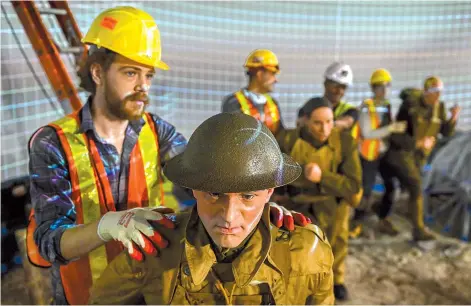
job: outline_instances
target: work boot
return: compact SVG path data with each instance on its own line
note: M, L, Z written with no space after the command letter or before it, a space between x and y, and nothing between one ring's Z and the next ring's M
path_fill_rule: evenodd
M336 300L343 301L347 300L348 298L348 291L344 284L338 284L336 285L334 285L334 295L336 299Z
M380 219L378 225L378 231L382 233L386 234L390 236L395 236L399 234L399 230L392 224L390 220L386 219Z
M363 230L363 225L360 223L356 223L358 224L352 224L351 228L349 232L349 238L353 239L358 238L361 234Z
M436 238L435 234L426 227L422 227L424 228L414 228L412 232L412 236L414 241L426 241L435 240Z

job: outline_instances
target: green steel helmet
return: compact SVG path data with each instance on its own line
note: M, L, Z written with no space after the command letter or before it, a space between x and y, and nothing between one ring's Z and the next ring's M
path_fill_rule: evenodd
M184 152L176 156L166 163L164 170L165 176L175 184L188 188L201 191L224 193L234 193L269 189L285 185L297 179L301 173L301 167L289 156L281 152L280 148L273 135L265 125L258 120L246 114L222 113L211 117L202 123L193 133Z

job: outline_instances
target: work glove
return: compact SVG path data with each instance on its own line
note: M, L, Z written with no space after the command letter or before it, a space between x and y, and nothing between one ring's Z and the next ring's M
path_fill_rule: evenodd
M295 227L294 226L295 224L303 227L313 222L309 218L298 212L294 211L290 211L284 207L277 204L273 202L269 202L270 210L270 220L272 224L279 228L283 227L290 231L293 231Z
M146 207L144 208L134 208L126 211L108 212L102 217L98 225L97 234L103 241L107 242L111 240L115 240L121 242L132 258L142 262L144 256L141 249L146 253L153 256L158 256L158 251L155 246L162 248L167 248L168 242L159 233L155 231L151 223L157 223L171 229L175 228L174 223L163 214L173 212L173 210L165 207L157 208Z

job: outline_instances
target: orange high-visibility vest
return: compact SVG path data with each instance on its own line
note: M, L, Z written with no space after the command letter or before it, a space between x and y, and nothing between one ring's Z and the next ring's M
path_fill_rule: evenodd
M360 155L365 159L369 161L375 160L379 157L381 140L379 139L364 139L361 134L361 130L358 123L356 127L359 131L358 138L358 143ZM368 114L370 118L371 129L374 130L380 127L381 122L380 117L377 111L373 99L366 99L362 104L368 108Z
M74 204L77 218L75 224L86 224L98 220L107 212L116 210L111 188L105 170L104 166L94 141L84 133L77 133L80 126L78 111L50 124L56 131L67 159L71 183L71 198ZM164 204L164 195L159 154L158 137L155 125L150 114L146 113L143 116L145 123L141 130L136 144L131 153L128 181L128 188L127 209L138 207L157 206ZM117 241L111 241L94 250L87 255L60 267L61 278L67 301L71 304L87 304L89 296L89 291L93 283L100 275L110 261L123 250L122 246ZM34 242L28 245L28 253L32 262L40 257L37 246ZM41 258L37 263L42 264L46 261ZM34 229L28 231L32 237ZM30 222L31 226L35 226L35 222Z
M280 113L278 108L276 104L273 100L270 95L264 94L267 101L264 106L264 111L265 117L263 122L270 130L274 135L278 132L280 125ZM240 91L236 92L235 95L240 105L242 112L255 118L261 121L261 117L259 112L252 102L246 98L241 89Z

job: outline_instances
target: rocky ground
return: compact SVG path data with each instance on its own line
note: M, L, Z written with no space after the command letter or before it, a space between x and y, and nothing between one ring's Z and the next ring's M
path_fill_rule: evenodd
M376 217L370 217L366 223L365 236L351 241L347 263L347 270L346 283L350 293L350 300L344 304L471 304L471 245L453 239L442 237L436 242L417 245L411 242L410 227L406 219L396 214L392 219L401 230L401 234L395 238L375 234ZM1 292L1 304L29 304L33 303L25 286L26 282L24 270L19 267L2 277Z
M403 230L399 236L392 238L387 236L375 234L376 217L372 217L367 223L366 237L351 240L347 265L346 283L351 297L347 304L471 304L471 245L454 239L440 237L437 242L416 244L411 242L410 227L406 219L396 215L391 219Z

